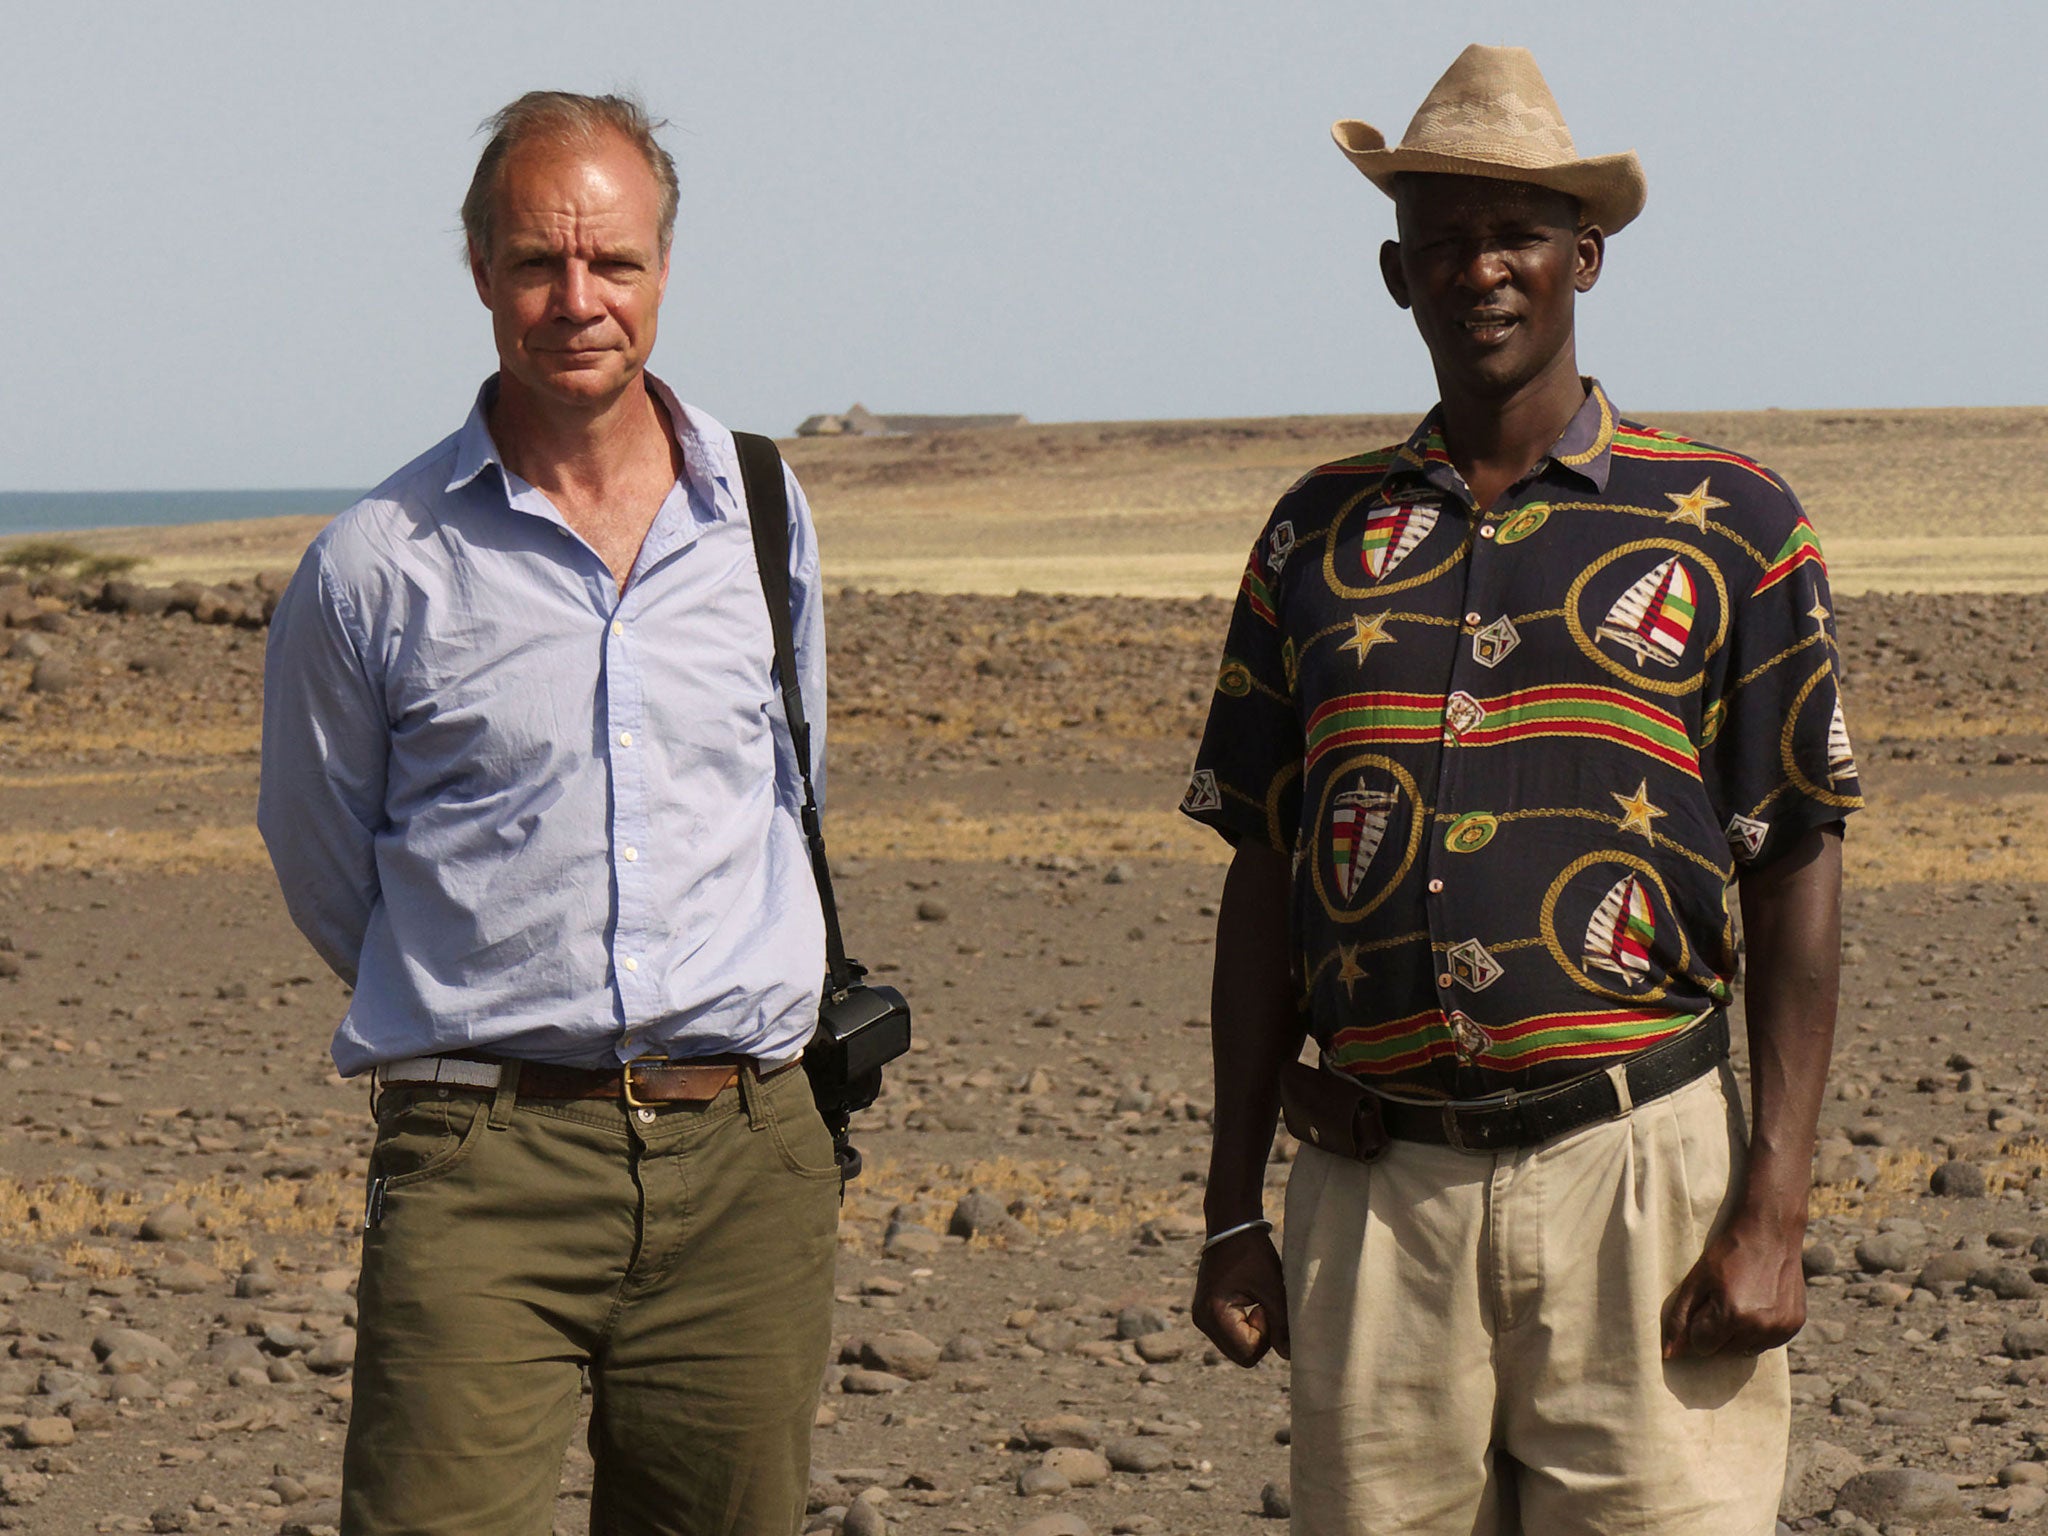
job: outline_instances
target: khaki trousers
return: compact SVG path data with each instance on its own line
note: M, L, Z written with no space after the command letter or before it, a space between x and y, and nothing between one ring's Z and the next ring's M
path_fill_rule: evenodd
M353 1407L345 1451L341 1526L346 1536L539 1536L552 1530L562 1454L577 1417L586 1369L593 1395L589 1445L596 1464L590 1529L609 1536L795 1533L806 1504L811 1423L829 1344L839 1191L831 1144L801 1069L759 1080L749 1070L711 1104L634 1108L608 1101L524 1101L426 1088L387 1089L381 1097L363 1256Z
M1487 1155L1398 1140L1372 1165L1302 1148L1287 1187L1284 1253L1292 1344L1293 1531L1327 1536L1769 1536L1781 1493L1791 1413L1785 1352L1668 1362L1661 1359L1661 1308L1722 1219L1747 1146L1732 1078L1725 1067L1663 1098L1536 1148Z

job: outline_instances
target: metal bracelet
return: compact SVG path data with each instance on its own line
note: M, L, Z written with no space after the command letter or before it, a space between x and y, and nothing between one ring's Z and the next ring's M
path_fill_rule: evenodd
M1225 1229L1207 1237L1198 1251L1199 1254L1205 1254L1226 1240L1241 1233L1253 1230L1268 1232L1272 1230L1273 1224L1271 1220L1262 1217L1250 1220Z

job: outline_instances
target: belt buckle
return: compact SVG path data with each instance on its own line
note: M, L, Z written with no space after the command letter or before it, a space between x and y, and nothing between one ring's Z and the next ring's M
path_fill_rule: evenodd
M1446 1143L1457 1151L1487 1151L1496 1149L1486 1144L1467 1141L1462 1133L1459 1120L1459 1102L1447 1099L1440 1110L1441 1124ZM1496 1107L1505 1114L1512 1115L1523 1096L1519 1090L1511 1089L1501 1095L1497 1106L1489 1105L1485 1108Z
M668 1058L649 1054L624 1063L621 1072L621 1084L624 1101L627 1106L639 1108L652 1106L635 1095L633 1085L633 1070L636 1065L647 1064L666 1064Z

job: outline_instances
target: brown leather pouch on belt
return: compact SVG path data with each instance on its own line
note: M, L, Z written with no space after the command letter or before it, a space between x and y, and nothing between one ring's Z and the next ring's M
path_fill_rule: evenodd
M1299 1140L1331 1154L1370 1163L1386 1148L1387 1137L1375 1097L1329 1072L1295 1061L1281 1068L1280 1091L1283 1119L1289 1132Z

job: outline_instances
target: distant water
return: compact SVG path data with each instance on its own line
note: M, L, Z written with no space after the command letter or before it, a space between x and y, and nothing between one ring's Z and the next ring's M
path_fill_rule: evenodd
M360 498L361 492L335 489L75 492L0 492L0 536L31 533L70 533L105 527L174 525L292 515L335 515Z

